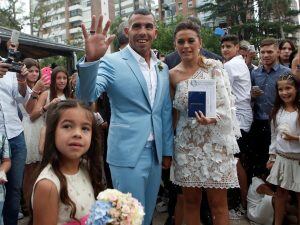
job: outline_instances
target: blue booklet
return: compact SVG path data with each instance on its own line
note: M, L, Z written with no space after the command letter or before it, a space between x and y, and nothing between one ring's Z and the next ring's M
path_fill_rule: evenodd
M188 94L188 117L195 117L195 113L197 110L197 112L201 111L206 117L206 92L200 91L189 91Z

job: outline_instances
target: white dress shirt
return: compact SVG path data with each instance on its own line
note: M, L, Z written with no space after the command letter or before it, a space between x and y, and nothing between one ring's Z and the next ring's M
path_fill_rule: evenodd
M24 103L28 100L30 93L29 87L27 89L25 98L19 93L18 88L18 84L17 80L16 73L11 72L7 72L2 79L0 77L0 133L6 134L8 139L13 138L17 136L23 131L23 127L20 119L18 115L18 108L17 110L18 103Z
M251 105L251 79L249 70L242 56L240 55L234 57L230 60L228 62L224 63L224 67L228 74L233 94L235 97L236 115L239 122L240 128L241 129L247 132L249 131L253 120L253 115Z
M153 107L153 105L155 98L157 86L157 76L155 68L155 66L158 61L157 57L155 56L154 52L151 51L150 65L149 67L148 65L144 58L136 52L130 47L130 45L125 46L130 50L131 53L137 61L147 85L149 97L150 99L151 107ZM148 141L150 141L154 140L154 136L153 131L149 134Z

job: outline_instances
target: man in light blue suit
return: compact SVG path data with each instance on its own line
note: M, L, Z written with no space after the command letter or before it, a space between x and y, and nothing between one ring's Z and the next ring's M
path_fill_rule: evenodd
M88 102L94 102L102 92L106 91L110 100L111 108L111 119L108 138L108 146L107 161L110 167L114 189L118 189L123 192L129 192L141 202L145 209L144 225L150 225L155 205L161 177L161 167L169 168L173 151L172 112L172 106L169 91L169 80L168 67L156 58L155 54L151 50L151 45L157 34L154 17L150 12L144 9L138 9L133 12L128 21L128 25L124 30L129 39L129 45L122 50L116 53L104 55L114 37L105 38L111 22L107 22L102 31L102 16L100 16L97 26L95 17L93 16L89 35L84 25L82 27L85 43L86 57L78 63L79 72L78 91L77 96L81 99Z

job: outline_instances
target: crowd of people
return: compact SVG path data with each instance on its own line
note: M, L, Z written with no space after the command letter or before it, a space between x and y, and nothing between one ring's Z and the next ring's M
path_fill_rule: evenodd
M228 225L230 219L245 217L258 224L280 225L285 223L285 215L289 213L286 206L300 202L300 88L300 56L292 41L266 38L259 45L259 60L255 62L257 53L250 43L233 35L223 36L220 41L221 57L203 47L199 25L188 19L179 23L174 30L174 52L160 59L152 48L152 43L158 35L153 14L144 9L138 9L131 14L127 22L117 36L121 50L111 54L105 54L116 35L107 36L111 21L103 24L103 17L93 17L89 32L83 23L82 30L85 46L85 56L78 61L77 70L72 76L61 66L41 68L37 60L25 58L20 71L12 71L10 64L0 61L0 148L1 154L0 177L0 224L17 225L19 212L30 215L30 225L82 224L100 191L108 187L131 193L143 205L145 213L143 225L151 225L162 178L168 193L168 218L165 225L200 225L201 221L205 224ZM215 117L208 117L203 111L188 112L190 107L189 86L194 81L209 81L215 85ZM19 44L8 41L7 48L16 52ZM300 206L295 214L295 224L300 224ZM232 194L228 189L237 189L239 193ZM237 203L229 202L233 195Z

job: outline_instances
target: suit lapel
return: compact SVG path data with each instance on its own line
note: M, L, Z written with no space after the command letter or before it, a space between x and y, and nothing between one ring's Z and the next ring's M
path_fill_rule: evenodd
M126 62L130 68L132 72L133 75L135 76L139 83L148 102L151 107L150 100L147 85L147 84L143 75L138 64L135 59L130 52L128 48L125 48L121 53L123 57L124 60L126 60Z

